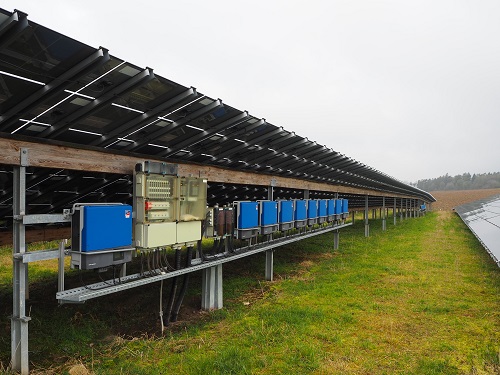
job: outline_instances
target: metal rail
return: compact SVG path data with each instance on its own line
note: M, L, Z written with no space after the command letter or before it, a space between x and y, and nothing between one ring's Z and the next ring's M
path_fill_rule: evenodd
M145 276L138 273L93 284L86 286L63 291L56 293L56 298L62 302L67 303L80 303L87 300L140 286L185 274L201 270L249 256L311 237L343 228L352 225L352 222L339 225L318 229L302 234L298 234L259 244L249 246L232 253L222 254L211 259L189 267L169 272L165 272L158 270L159 275L149 276Z

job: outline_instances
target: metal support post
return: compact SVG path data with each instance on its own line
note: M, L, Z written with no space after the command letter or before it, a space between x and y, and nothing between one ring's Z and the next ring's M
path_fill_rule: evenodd
M356 223L355 222L355 215L356 211L353 211L351 212L352 216L352 224Z
M369 237L369 228L368 211L368 195L366 195L365 198L365 237Z
M396 198L394 198L393 215L393 224L396 225L397 223L396 213L397 211L397 205Z
M304 199L309 199L309 194L310 196L309 192L310 193L308 189L304 189Z
M274 250L270 249L272 250L268 250L264 253L266 254L265 273L265 279L268 281L273 281L273 262Z
M120 277L123 278L127 275L127 264L125 263L123 264L122 265L120 271Z
M64 287L65 281L64 277L65 257L65 243L64 241L60 241L59 245L59 249L58 270L58 292L60 292L64 291ZM62 304L62 301L59 301L60 304Z
M339 230L335 230L333 234L334 234L334 250L338 250L339 248Z
M408 219L408 199L405 199L405 219Z
M382 230L385 231L386 229L386 212L385 199L385 195L383 198L383 205L381 210L382 222Z
M276 185L276 179L272 179L271 182L270 186L268 188L268 200L274 200L274 188Z
M28 323L31 318L26 316L27 263L23 263L22 258L17 258L16 255L26 253L25 230L25 226L21 217L26 214L26 167L28 164L28 150L22 147L20 157L20 165L13 168L13 212L14 218L20 218L13 221L13 313L11 319L11 356L12 370L23 375L29 373L28 342Z
M214 266L202 270L202 310L208 310L221 309L223 306L223 297L222 274L222 264Z

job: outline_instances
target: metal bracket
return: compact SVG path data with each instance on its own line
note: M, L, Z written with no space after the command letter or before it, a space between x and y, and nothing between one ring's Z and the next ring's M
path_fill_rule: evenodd
M27 317L25 316L23 317L11 317L11 320L15 321L19 321L25 323L29 323L27 322L31 321L31 317Z
M71 220L70 215L64 213L62 214L44 214L22 215L14 215L13 218L15 220L21 222L25 225L38 224L44 224L57 223L70 222Z
M28 166L29 166L28 152L28 148L21 148L20 151L20 165L25 167Z
M277 180L274 178L272 178L270 182L270 186L275 187L277 186Z

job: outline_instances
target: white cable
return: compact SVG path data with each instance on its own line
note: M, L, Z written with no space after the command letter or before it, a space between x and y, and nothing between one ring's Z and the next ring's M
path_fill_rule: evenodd
M162 334L163 334L165 327L164 328L163 315L162 299L163 291L163 280L162 278L160 285L160 299L159 303L160 309L159 313L161 325L161 330Z

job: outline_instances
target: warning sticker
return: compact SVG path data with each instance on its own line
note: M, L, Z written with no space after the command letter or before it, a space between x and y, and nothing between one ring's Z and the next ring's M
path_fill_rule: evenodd
M125 210L125 218L128 219L131 217L131 211L129 210Z

